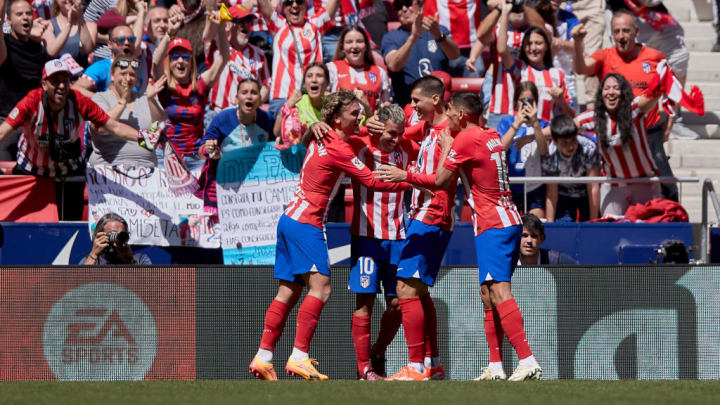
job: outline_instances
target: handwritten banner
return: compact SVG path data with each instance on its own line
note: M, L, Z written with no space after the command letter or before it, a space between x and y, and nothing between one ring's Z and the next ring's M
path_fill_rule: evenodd
M86 175L89 203L89 213L88 222L91 230L96 222L106 213L113 212L124 218L128 223L130 235L130 243L138 245L173 246L188 246L208 248L217 248L221 245L219 235L216 231L217 223L209 214L203 211L203 201L189 193L178 197L170 191L164 169L139 168L119 166L96 166L87 168Z
M270 142L225 152L219 162L217 176L217 190L218 206L224 263L245 265L273 264L275 259L276 229L279 218L291 200L297 187L300 172L305 154L305 148L296 146L282 151L276 150Z

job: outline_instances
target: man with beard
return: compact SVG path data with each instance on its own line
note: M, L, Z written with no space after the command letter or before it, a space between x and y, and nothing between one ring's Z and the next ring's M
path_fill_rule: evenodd
M0 93L2 97L0 101L0 121L4 120L17 102L31 90L38 87L41 77L42 67L50 58L42 44L37 39L47 26L47 22L43 25L43 20L38 19L34 21L30 3L25 0L10 0L8 14L8 18L11 30L9 36L0 31ZM0 160L14 160L17 149L17 140L20 133L15 133L0 143ZM0 26L5 20L6 1L0 0ZM31 40L33 36L36 40Z
M31 175L54 178L79 175L84 176L84 162L81 150L80 139L85 127L85 121L91 122L100 136L112 135L128 141L135 141L149 149L154 148L158 138L148 131L138 131L109 117L97 104L77 91L70 88L71 71L59 58L46 62L42 72L41 87L30 91L13 109L0 127L0 142L12 132L22 127L23 131L18 143L19 148L16 165L12 173L19 175ZM67 220L79 220L82 216L84 183L56 183L56 192L59 212Z
M132 29L126 25L117 25L110 32L110 48L113 58L121 54L132 56L140 61L140 69L138 77L138 84L135 90L139 93L144 93L148 83L152 54L142 42L142 34L145 9L141 5L137 20ZM111 79L110 69L112 62L111 57L93 63L73 86L73 89L78 90L88 97L92 97L94 93L107 90ZM146 4L142 2L138 4Z

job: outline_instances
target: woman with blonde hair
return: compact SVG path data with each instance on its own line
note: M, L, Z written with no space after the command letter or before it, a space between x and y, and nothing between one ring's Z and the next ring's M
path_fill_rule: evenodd
M44 31L42 37L47 52L50 56L57 57L66 53L70 54L74 59L87 67L87 57L93 50L95 46L96 28L92 25L86 23L83 17L83 12L84 8L82 0L53 0L51 11L50 23L52 28Z
M165 128L168 139L182 157L190 170L199 170L204 162L197 156L204 130L204 113L210 91L219 77L229 58L229 45L226 35L218 35L220 57L199 76L193 49L188 39L175 37L182 24L182 17L174 13L170 19L167 33L160 41L153 56L153 77L157 78L167 76L167 85L159 95L159 99L168 117L169 123ZM225 31L224 23L219 20L218 13L214 12L207 20L206 24L220 24L220 33Z

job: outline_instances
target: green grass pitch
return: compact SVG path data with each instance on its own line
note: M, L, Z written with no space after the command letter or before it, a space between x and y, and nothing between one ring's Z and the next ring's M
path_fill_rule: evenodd
M223 380L219 381L159 381L125 382L0 382L0 404L72 404L129 405L150 404L236 404L265 403L288 405L303 404L370 405L390 403L397 404L447 405L461 403L504 405L509 404L551 404L556 405L599 404L654 404L720 404L720 381L538 381L518 383L496 382L441 381L425 382L378 382L338 381L316 382L294 381L267 382L242 380Z

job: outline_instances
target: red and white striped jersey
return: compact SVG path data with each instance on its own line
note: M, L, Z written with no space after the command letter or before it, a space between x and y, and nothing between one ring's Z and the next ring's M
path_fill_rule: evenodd
M82 154L73 160L62 162L55 162L51 160L49 152L49 132L48 125L53 125L56 135L65 143L72 143L81 138L85 128L84 124L85 120L90 121L98 126L104 126L110 118L96 103L75 90L70 90L65 107L57 113L52 122L48 122L48 115L43 106L42 96L43 92L42 87L31 91L11 110L5 122L15 129L23 127L23 131L18 143L17 164L23 169L36 175L50 177L63 176L79 168L82 161Z
M300 89L304 70L311 62L322 62L322 51L321 34L327 30L329 18L326 12L320 13L305 21L304 26L291 26L284 17L273 11L271 19L268 23L269 29L273 36L273 47L272 86L270 94L270 99L288 98L292 91Z
M448 28L455 43L461 48L470 48L477 39L476 33L481 21L481 11L477 4L478 0L426 0L424 3L424 16L435 17L436 13L439 24Z
M248 43L242 51L232 49L229 60L211 91L209 99L212 109L219 111L231 105L235 104L237 92L237 86L240 81L247 78L251 78L255 79L263 85L269 85L270 77L268 64L265 56L262 50ZM219 52L215 40L208 43L206 41L206 66L211 66L215 59L219 57Z
M505 155L500 136L495 130L479 127L475 127L459 133L455 138L450 151L444 163L444 167L459 175L465 189L468 201L473 213L473 225L476 236L489 229L498 228L504 228L516 225L523 225L520 215L512 199L512 194L509 187L508 170Z
M560 69L555 67L551 67L541 70L539 70L518 60L516 67L520 72L520 81L528 81L532 82L536 85L538 92L537 114L538 118L550 122L556 113L561 112L555 101L550 94L550 89L557 86L563 90L563 97L569 106L571 102L567 90L564 72ZM514 96L514 92L510 97L511 101Z
M413 191L410 217L429 225L437 226L450 232L454 229L455 219L454 211L455 207L454 199L457 187L451 187L446 190L434 190L433 194L416 188ZM450 125L447 120L433 127L423 121L424 136L421 143L417 161L409 170L420 175L435 175L442 153L437 141L440 133ZM407 139L413 139L413 135L408 135ZM417 124L416 128L422 124Z
M408 188L407 183L386 183L376 180L371 170L361 161L357 157L350 144L340 139L337 133L333 131L329 131L327 136L320 141L314 140L309 145L299 177L299 182L293 198L284 214L297 221L322 228L326 220L328 208L336 193L344 176L349 175L353 181L359 182L366 187L382 191L400 191Z
M46 20L50 20L53 17L52 12L52 5L54 0L32 0L32 4L33 14L35 18L42 18Z
M514 92L516 76L504 68L499 55L495 52L496 55L492 58L493 62L492 64L493 68L492 73L487 73L492 75L493 90L489 110L490 113L499 114L514 114L514 108L512 104ZM524 36L524 31L516 31L509 28L507 35L507 47L516 59L517 59ZM495 38L497 38L499 31L499 25L495 26ZM497 49L493 46L492 49Z
M362 68L355 68L349 65L344 59L339 59L327 64L330 75L330 88L331 92L335 92L339 89L351 90L358 89L363 90L372 110L376 109L382 102L390 101L391 95L391 88L388 74L385 70L377 65L366 65Z
M353 235L369 237L386 240L400 240L405 238L404 197L404 192L381 192L370 189L357 182L352 181L354 205L353 217L350 230ZM396 150L390 153L385 153L378 147L375 136L353 136L348 141L359 158L371 171L383 165L391 165L405 170L411 162L416 159L419 147L416 143L405 139L401 140Z
M657 170L651 155L645 121L645 115L639 107L636 99L632 104L632 112L633 126L632 137L624 146L621 142L621 137L616 123L608 114L607 119L610 124L607 128L607 135L610 147L606 148L600 144L600 150L603 156L603 170L607 176L622 178L649 177L657 175ZM577 116L582 131L595 132L594 110L589 110Z

